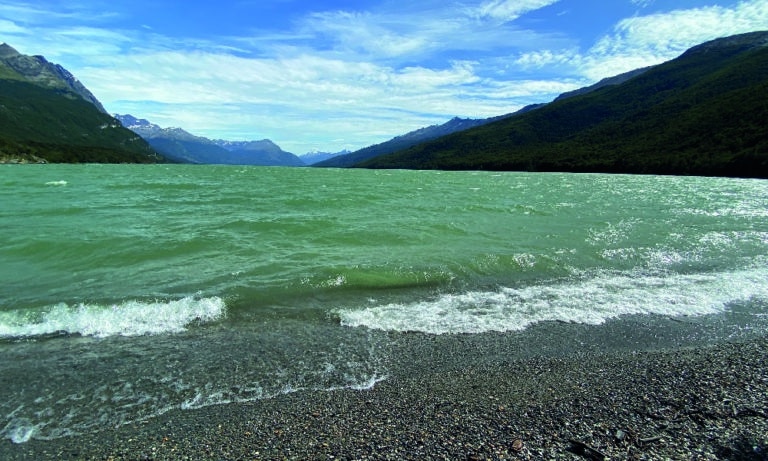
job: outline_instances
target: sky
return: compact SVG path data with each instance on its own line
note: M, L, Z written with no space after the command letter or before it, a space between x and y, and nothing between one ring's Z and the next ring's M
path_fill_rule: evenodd
M561 93L586 86L613 75L673 59L692 46L720 37L768 28L768 0L356 0L184 0L4 0L0 5L0 39L24 54L41 55L69 70L98 98L110 113L130 114L165 127L180 127L198 136L236 141L270 139L287 151L300 155L312 151L356 150L429 125L441 124L454 117L485 118L513 112L529 104L548 102Z

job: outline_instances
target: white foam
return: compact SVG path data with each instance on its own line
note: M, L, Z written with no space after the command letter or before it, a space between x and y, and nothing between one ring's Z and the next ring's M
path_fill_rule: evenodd
M26 418L21 420L14 420L10 422L3 432L7 433L7 436L12 442L17 444L24 443L30 440L37 430L37 426L31 424Z
M204 298L187 297L178 300L146 302L134 300L112 305L80 304L72 306L62 303L34 312L23 310L0 312L0 338L16 338L42 336L60 333L76 334L99 337L152 335L184 331L189 324L210 322L223 318L225 314L225 305L222 299L215 297Z
M346 388L359 391L371 390L380 382L387 380L389 377L389 375L373 375L366 380L358 383L349 385Z
M50 181L45 183L45 185L54 186L65 186L69 183L68 182L63 180L59 180L57 181Z
M554 320L590 324L600 324L611 318L632 314L658 314L671 316L702 315L722 312L731 303L757 298L768 298L768 269L757 268L741 271L706 274L679 274L651 275L632 272L606 274L601 273L582 279L517 288L503 288L496 291L474 291L461 294L446 294L434 299L407 304L395 303L359 309L345 309L336 311L342 325L389 331L413 331L433 334L520 331L537 322Z

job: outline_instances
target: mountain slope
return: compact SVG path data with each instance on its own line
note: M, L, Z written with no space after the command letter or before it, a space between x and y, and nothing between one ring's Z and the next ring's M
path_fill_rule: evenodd
M152 163L164 161L145 141L120 125L114 118L104 112L97 100L62 67L49 63L42 57L30 57L21 55L8 45L2 44L0 48L0 162L50 162L73 163L81 162L140 163Z
M145 139L149 144L166 157L174 161L182 163L211 164L225 164L271 166L305 166L304 162L294 155L284 151L269 140L238 142L215 140L193 135L180 128L162 128L144 119L139 119L131 115L122 115L116 114L115 117L126 127Z
M267 138L262 140L254 141L235 142L219 140L213 141L218 145L223 147L229 151L231 160L236 163L265 166L294 166L292 167L306 166L305 162L294 154L284 151L276 144Z
M764 127L764 120L768 120L768 106L764 97L768 92L768 32L757 32L717 40L695 47L673 60L650 69L621 83L555 101L536 110L447 136L386 156L360 163L355 166L375 168L464 169L681 174L768 177L768 132Z
M93 94L76 78L62 66L49 62L42 56L30 56L22 55L8 44L2 43L0 47L0 78L23 81L35 84L43 88L53 90L59 94L72 98L79 97L94 105L100 112L107 114L106 110Z
M370 159L402 150L426 141L491 122L494 119L463 119L456 117L444 124L425 127L394 138L388 141L367 147L347 154L336 156L327 160L316 163L311 166L320 167L350 167Z

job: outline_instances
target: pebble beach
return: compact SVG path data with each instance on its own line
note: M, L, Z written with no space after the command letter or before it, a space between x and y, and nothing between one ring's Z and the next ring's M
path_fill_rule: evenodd
M194 410L172 410L159 417L93 433L50 440L32 440L23 444L0 441L0 458L7 460L254 460L291 459L388 460L421 459L478 460L516 459L527 460L767 460L768 450L768 339L763 335L697 344L669 345L642 350L587 347L544 354L518 353L513 358L501 353L503 347L519 347L523 340L509 344L514 335L431 337L403 334L400 346L414 354L382 381L367 390L301 391L257 401L206 407ZM602 342L594 327L578 327L597 344ZM576 327L562 326L563 331L574 331ZM575 342L573 335L563 341Z

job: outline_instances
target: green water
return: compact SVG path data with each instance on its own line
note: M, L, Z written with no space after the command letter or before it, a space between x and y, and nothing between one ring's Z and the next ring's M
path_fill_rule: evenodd
M0 165L0 349L4 386L0 393L0 434L15 441L57 437L147 418L172 408L257 399L301 389L365 388L388 376L393 358L389 333L410 332L427 335L503 333L511 335L552 320L592 325L627 316L708 316L739 311L750 328L762 332L768 299L768 182L717 178L468 172L393 171L165 165Z

